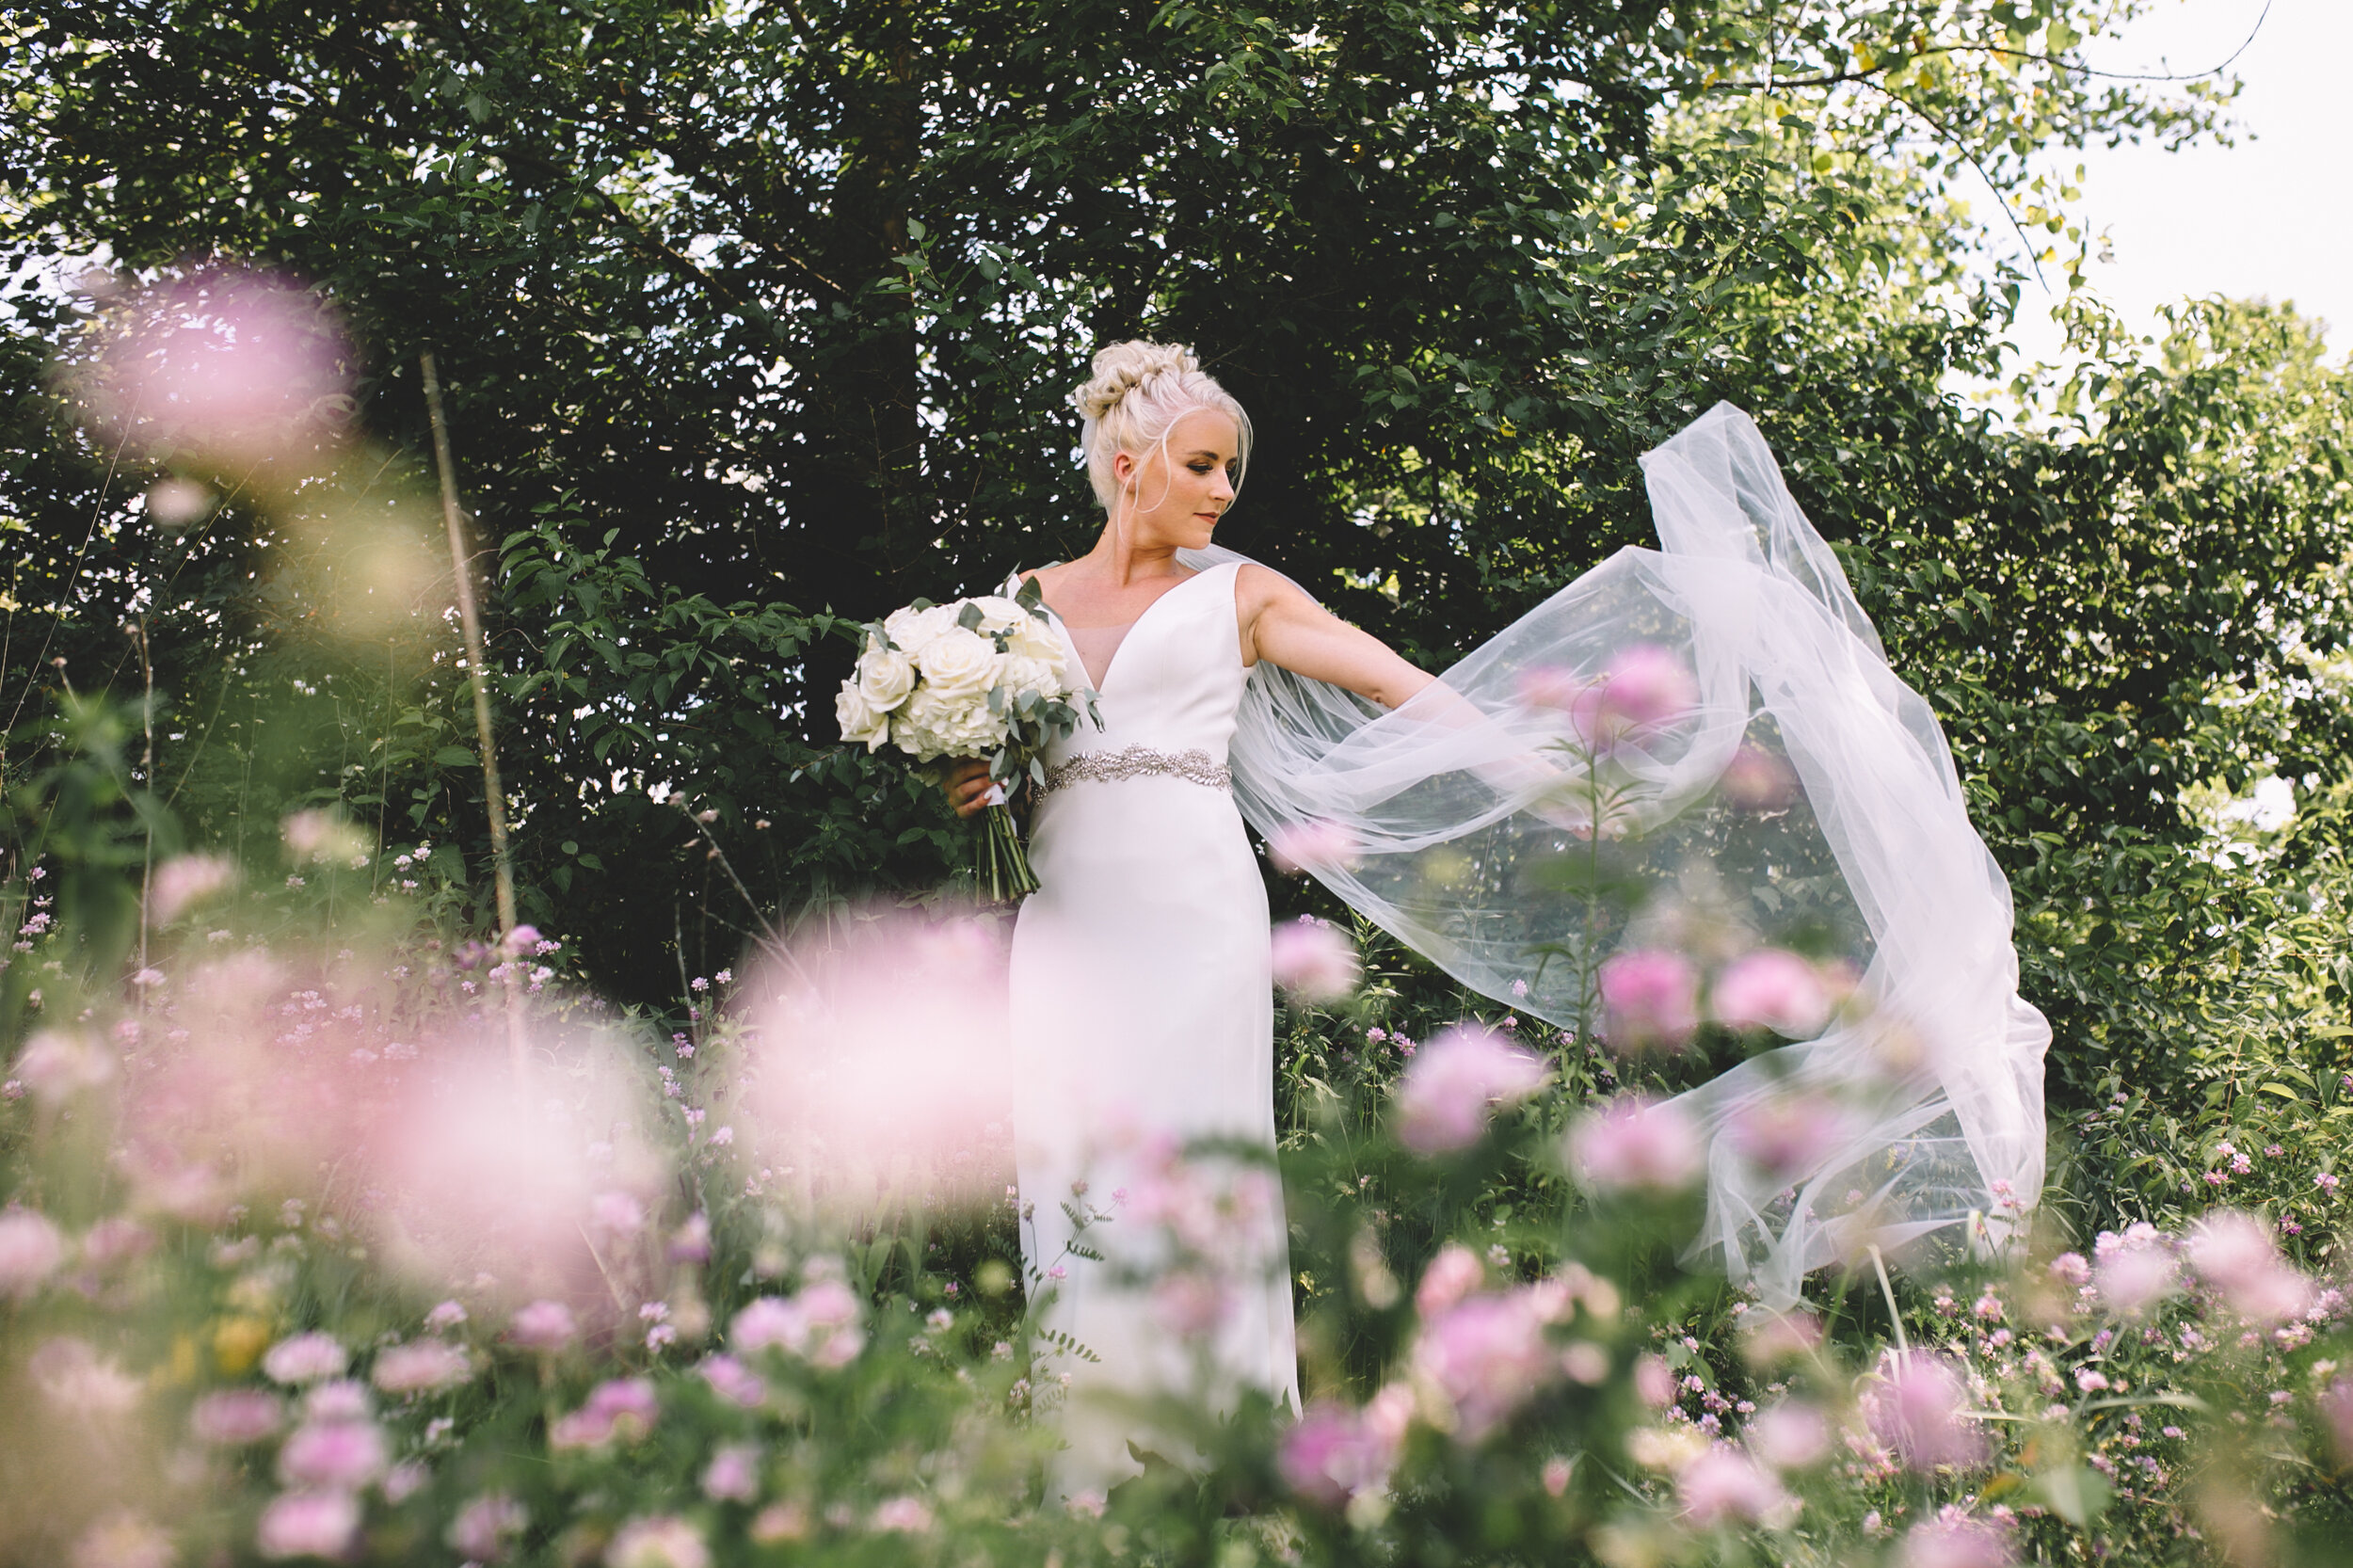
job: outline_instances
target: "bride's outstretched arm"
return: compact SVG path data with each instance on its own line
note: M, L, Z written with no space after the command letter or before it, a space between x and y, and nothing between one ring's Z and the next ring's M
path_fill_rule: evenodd
M1295 673L1338 686L1394 710L1436 680L1369 634L1336 617L1295 584L1268 568L1252 564L1242 567L1236 594L1245 663L1266 661Z

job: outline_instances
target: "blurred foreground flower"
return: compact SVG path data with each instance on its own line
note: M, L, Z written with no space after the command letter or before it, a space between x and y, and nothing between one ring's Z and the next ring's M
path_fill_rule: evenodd
M2316 1292L2311 1281L2285 1260L2266 1226L2252 1215L2225 1208L2209 1214L2189 1230L2185 1249L2192 1266L2240 1317L2269 1325L2300 1315L2311 1305Z
M1599 1111L1588 1112L1573 1126L1566 1142L1567 1161L1572 1172L1590 1192L1665 1195L1683 1191L1697 1181L1704 1168L1705 1151L1697 1125L1679 1106L1637 1095L1622 1096Z
M1620 649L1599 680L1563 669L1539 668L1527 671L1520 680L1520 696L1529 706L1565 712L1582 744L1595 753L1605 753L1684 717L1698 703L1699 690L1683 656L1660 645L1641 643Z
M1544 1083L1548 1070L1537 1057L1481 1025L1455 1025L1427 1043L1409 1064L1396 1093L1397 1134L1401 1142L1419 1154L1432 1155L1468 1148L1484 1135L1493 1109L1527 1098Z
M1632 949L1613 954L1601 965L1596 978L1604 1013L1601 1035L1612 1049L1624 1051L1658 1048L1678 1050L1697 1029L1700 1021L1698 1001L1699 977L1691 963L1679 952L1657 949Z
M1736 959L1716 977L1710 993L1710 1012L1716 1020L1737 1030L1769 1029L1791 1038L1807 1038L1818 1032L1833 1014L1833 998L1816 967L1799 954L1769 947Z
M1969 1404L1966 1384L1960 1371L1945 1357L1924 1351L1886 1353L1878 1384L1867 1388L1859 1400L1872 1434L1912 1469L1926 1472L1942 1465L1968 1466L1982 1463L1991 1455L1989 1440L1966 1414Z
M1353 943L1324 921L1306 916L1273 926L1271 939L1273 972L1275 984L1309 1004L1342 1000L1355 989L1360 974L1360 963Z
M766 1158L801 1172L800 1194L822 1208L856 1215L920 1192L933 1201L979 1206L998 1196L1010 1180L1011 1064L1003 932L993 923L961 913L932 920L903 910L840 920L758 966L739 984L751 1027L745 1048L757 1076L750 1101Z
M1357 1496L1378 1496L1385 1491L1401 1452L1413 1412L1413 1393L1400 1384L1385 1386L1361 1412L1325 1401L1315 1404L1284 1434L1276 1463L1285 1482L1298 1495L1323 1507L1339 1509Z
M110 309L98 353L71 373L69 383L93 419L99 438L139 449L144 461L175 455L234 477L299 460L340 436L351 411L352 353L324 299L288 279L258 271L209 267L122 295Z
M1354 833L1342 824L1322 821L1312 821L1279 828L1268 840L1269 856L1278 870L1288 875L1343 869L1353 863L1360 847Z

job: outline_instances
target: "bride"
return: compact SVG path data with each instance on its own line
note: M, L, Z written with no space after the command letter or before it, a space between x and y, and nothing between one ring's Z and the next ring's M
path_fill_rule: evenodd
M1689 971L1680 1007L1696 1017L1721 994L1708 968L1801 936L1823 971L1851 976L1848 1006L1773 1026L1800 1042L1759 1052L1680 1098L1709 1137L1705 1228L1690 1248L1780 1305L1797 1300L1805 1272L1866 1248L1960 1230L1970 1246L2005 1245L2041 1186L2041 1016L2017 998L2008 888L1967 820L1948 748L1924 701L1889 670L1873 630L1746 416L1721 405L1643 460L1664 551L1622 550L1437 678L1420 670L1274 572L1210 543L1241 484L1251 437L1246 414L1184 348L1133 341L1102 349L1074 399L1104 532L1086 556L1030 571L1101 715L1048 751L1029 851L1041 886L1018 913L1012 954L1016 1150L1026 1266L1045 1296L1042 1372L1067 1377L1058 1490L1073 1496L1115 1485L1159 1444L1138 1401L1209 1385L1213 1406L1250 1387L1298 1403L1287 1233L1274 1165L1269 906L1244 825L1328 846L1313 872L1344 900L1472 988L1572 1031L1611 1032L1610 954L1649 961L1648 977ZM1801 1161L1754 1160L1753 1125L1784 1128L1801 1112L1814 1132ZM1607 913L1558 867L1609 859L1611 885L1646 890ZM951 804L968 816L989 798L983 763L949 777ZM1173 1159L1209 1144L1226 1159Z

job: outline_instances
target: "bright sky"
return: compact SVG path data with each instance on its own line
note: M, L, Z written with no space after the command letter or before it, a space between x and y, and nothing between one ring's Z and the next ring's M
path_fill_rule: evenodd
M2302 313L2328 319L2332 349L2353 350L2353 93L2344 72L2353 55L2353 0L2270 0L2267 18L2264 0L2160 0L2151 13L2129 26L2123 38L2086 44L2090 64L2107 71L2191 72L2217 66L2254 33L2254 40L2232 69L2246 84L2233 109L2240 128L2233 147L2201 145L2174 154L2150 144L2087 151L2079 213L2110 236L2113 261L2090 265L2086 280L2136 328L2153 330L2156 305L2211 294L2291 300ZM2053 299L2029 283L2011 339L2028 357L2055 360L2061 340L2047 312Z

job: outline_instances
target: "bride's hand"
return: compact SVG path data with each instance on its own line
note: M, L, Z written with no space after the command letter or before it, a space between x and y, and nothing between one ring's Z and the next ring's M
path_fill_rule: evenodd
M961 817L968 818L985 808L990 784L988 763L980 760L965 760L956 763L948 774L943 786L950 806Z

